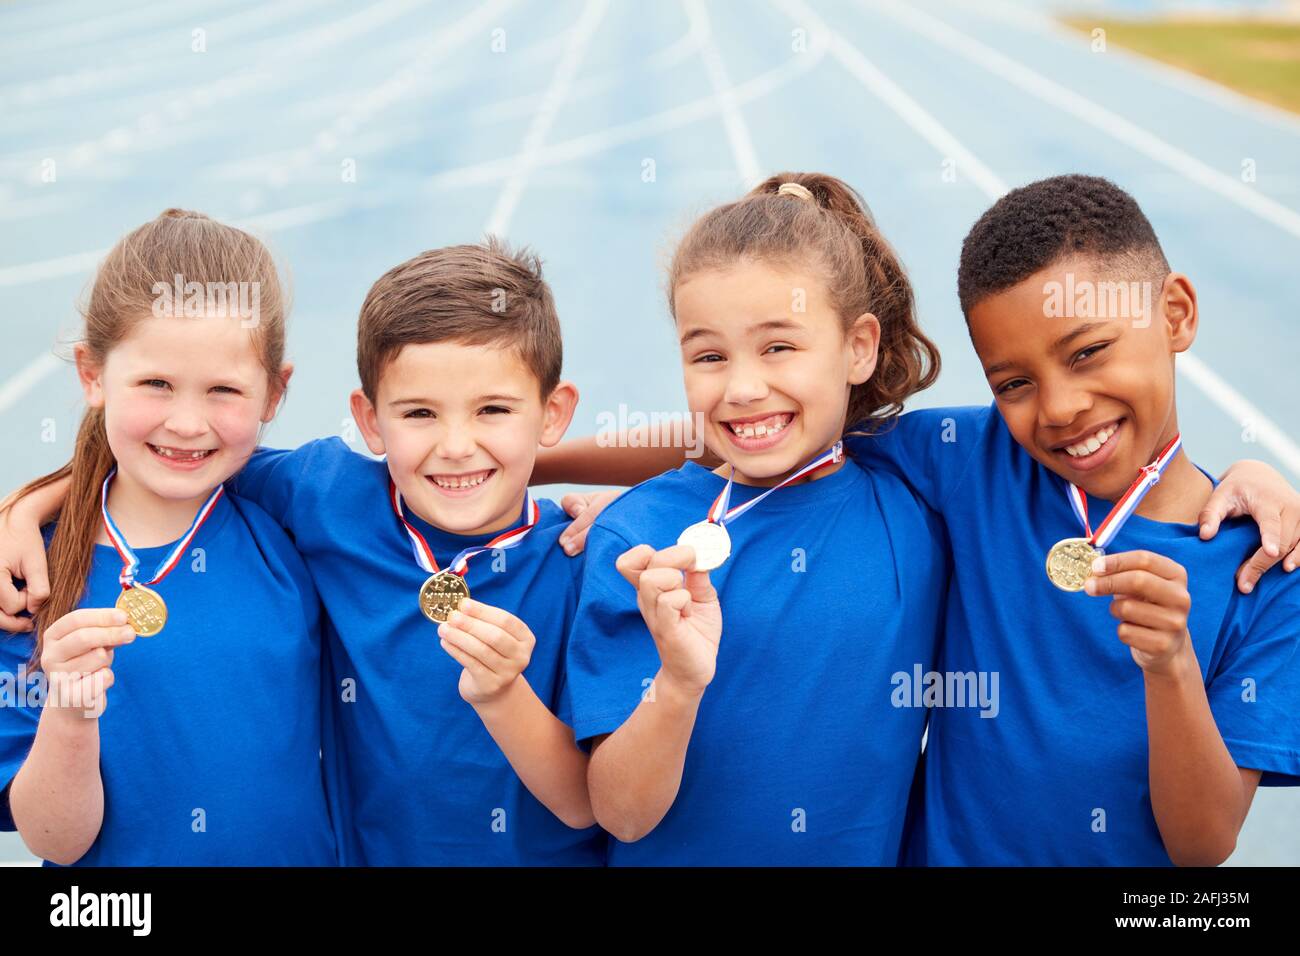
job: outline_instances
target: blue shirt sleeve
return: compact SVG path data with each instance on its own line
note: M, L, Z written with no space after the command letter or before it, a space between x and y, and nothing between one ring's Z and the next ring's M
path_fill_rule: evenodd
M931 509L942 514L946 503L967 469L994 416L999 414L993 406L963 406L920 410L903 414L874 434L864 434L860 425L845 434L846 451L867 467L883 469L903 479Z
M35 646L30 634L9 634L0 630L0 830L15 831L9 804L9 786L26 759L34 740L40 716L44 684L39 672L27 675L28 662Z
M243 468L231 480L230 489L239 496L255 503L274 518L286 530L292 531L291 524L295 488L303 473L303 455L293 450L258 447Z
M566 654L565 705L571 710L571 724L579 741L615 731L635 710L660 667L658 651L637 607L635 591L614 567L618 556L633 546L620 535L597 522L589 531L579 603Z
M1300 580L1290 580L1277 568L1257 585L1257 604L1246 626L1235 626L1225 652L1207 686L1207 694L1216 725L1235 763L1240 767L1263 771L1260 783L1264 786L1300 786Z

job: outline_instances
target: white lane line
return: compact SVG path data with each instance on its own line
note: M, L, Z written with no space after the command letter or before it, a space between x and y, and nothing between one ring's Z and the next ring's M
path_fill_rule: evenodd
M1263 194L1234 177L1221 172L1136 124L977 40L963 34L926 12L894 2L870 2L859 0L863 8L883 13L934 43L974 63L1023 91L1090 125L1162 165L1268 221L1295 237L1300 239L1300 214Z
M804 23L825 35L834 36L832 52L847 66L860 60L871 70L849 69L873 91L884 90L891 95L880 97L903 119L933 145L949 155L967 157L958 163L973 163L980 175L971 177L992 202L1008 191L1006 184L978 160L911 97L894 95L891 81L880 85L878 73L847 41L830 32L829 27L799 0L772 0L798 22ZM1295 474L1300 475L1300 447L1278 425L1219 376L1203 360L1184 352L1175 365L1222 410L1239 424L1253 426L1258 441ZM954 34L959 41L966 41L960 34ZM1044 76L1040 82L1051 83ZM1062 92L1074 96L1069 90Z
M0 414L4 413L45 378L64 365L53 354L47 352L39 355L0 387Z
M748 127L736 102L734 90L720 53L712 38L713 34L710 20L702 0L683 0L685 11L691 23L691 33L698 31L702 38L701 55L721 113L729 144L745 189L751 189L764 179Z
M1007 185L915 100L882 72L855 47L833 30L803 0L773 0L774 4L797 23L811 28L823 38L833 56L874 95L892 109L898 117L934 148L942 158L953 159L958 176L966 176L987 195L997 196L1007 191Z
M1300 475L1300 447L1268 416L1210 368L1205 362L1190 352L1184 352L1177 357L1176 370L1183 374L1236 422L1245 427L1253 428L1256 439L1282 462L1293 474Z
M500 236L505 235L546 137L572 85L587 48L608 9L608 0L588 0L572 30L541 104L526 134L520 154L515 158L514 167L501 192L484 229L489 234Z

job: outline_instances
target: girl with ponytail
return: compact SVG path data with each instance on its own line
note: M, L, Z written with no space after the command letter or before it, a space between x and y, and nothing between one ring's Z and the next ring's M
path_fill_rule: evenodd
M589 531L581 597L567 656L567 684L576 736L591 741L589 784L594 815L615 837L610 864L895 864L899 857L909 792L918 761L926 710L898 686L932 669L948 572L947 551L939 522L897 477L866 471L844 455L842 438L852 422L874 428L937 375L938 353L917 327L910 284L901 265L854 190L836 178L817 174L781 174L696 221L679 244L669 269L668 296L679 340L688 405L717 469L692 461L632 488L602 511Z
M257 238L197 213L171 209L122 238L102 262L83 310L84 333L75 347L76 368L87 404L70 464L23 487L2 506L5 511L48 499L63 502L45 530L51 591L26 630L0 631L0 671L22 691L0 709L0 828L16 829L33 852L53 864L330 864L336 857L320 774L320 644L317 596L291 542L264 512L226 492L223 483L244 465L284 394L292 368L284 363L285 303L273 258Z

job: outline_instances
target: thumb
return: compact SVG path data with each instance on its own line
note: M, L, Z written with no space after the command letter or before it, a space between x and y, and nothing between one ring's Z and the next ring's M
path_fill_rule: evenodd
M1217 534L1222 520L1227 517L1232 506L1232 502L1226 494L1220 494L1221 487L1214 492L1201 511L1197 521L1200 527L1200 539L1205 540L1210 540Z
M708 571L692 571L686 572L684 584L690 595L692 601L698 603L717 603L717 594L710 580Z

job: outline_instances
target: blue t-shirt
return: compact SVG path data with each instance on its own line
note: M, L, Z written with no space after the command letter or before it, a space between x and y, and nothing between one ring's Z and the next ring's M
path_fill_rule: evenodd
M354 453L338 438L310 442L295 451L259 450L236 479L238 491L263 505L292 534L315 582L328 616L331 726L325 754L327 780L344 865L602 865L605 834L598 828L570 829L527 791L474 710L457 691L462 666L440 647L436 626L419 611L417 595L428 574L415 562L409 538L390 507L387 464ZM542 500L539 522L521 544L510 550L482 553L472 559L465 578L474 598L516 614L530 627L537 641L524 677L542 702L567 723L562 684L564 646L575 605L581 562L566 555L556 542L569 520L554 502ZM430 526L407 508L407 520L423 534L442 569L465 547L486 543L496 535L461 536Z
M728 526L733 542L731 557L709 576L721 600L723 627L714 679L703 694L675 802L655 829L634 844L610 840L610 865L762 864L893 865L898 862L906 805L919 754L925 710L893 705L892 675L932 666L948 566L941 524L896 477L869 473L850 460L827 477L781 489ZM659 549L673 545L681 530L704 517L725 481L697 463L689 462L627 491L600 515L589 534L581 597L566 664L575 731L580 739L613 732L632 714L659 668L658 652L637 608L634 591L614 567L619 554L640 543ZM766 490L736 484L730 502L739 505Z
M901 416L895 428L871 439L849 439L850 448L875 466L897 469L946 520L954 566L940 669L948 674L998 675L999 703L996 716L982 717L978 708L945 706L933 709L925 760L924 793L908 857L933 865L1170 865L1150 804L1144 678L1109 611L1111 598L1059 591L1045 577L1045 557L1052 543L1083 532L1066 499L1064 479L1039 464L1015 442L995 406L920 410ZM1187 569L1191 606L1188 626L1216 724L1237 766L1264 771L1262 785L1300 784L1300 578L1273 569L1248 596L1236 591L1234 571L1258 544L1258 530L1248 518L1225 522L1213 541L1201 541L1195 524L1163 523L1134 515L1108 549L1113 553L1142 549L1165 555ZM1110 503L1090 498L1094 524L1110 510Z
M221 497L173 571L154 587L168 605L168 620L161 634L116 649L106 711L98 718L105 816L97 839L76 865L336 865L337 857L322 778L321 655L318 599L303 563L284 532L258 507L227 493ZM22 676L35 645L31 634L0 635L0 828L14 830L7 790L32 745L40 715L44 673ZM82 608L112 607L121 590L118 578L123 563L112 546L96 545ZM152 572L175 544L136 550L144 575Z

